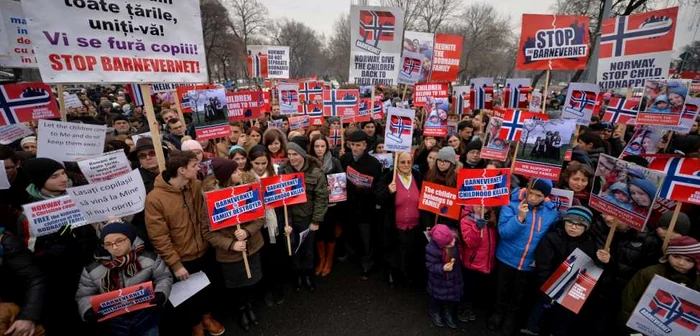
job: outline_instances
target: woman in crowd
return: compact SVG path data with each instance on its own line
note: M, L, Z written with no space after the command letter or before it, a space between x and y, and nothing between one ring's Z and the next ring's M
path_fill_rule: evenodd
M429 170L428 163L428 156L432 149L437 146L437 140L433 137L424 137L422 142L415 151L414 156L414 164L418 165L420 171L423 175Z
M232 146L229 152L228 158L236 162L239 170L243 171L247 163L248 159L248 154L246 150L242 147L237 145L236 146Z
M424 181L433 183L452 188L456 188L457 178L457 162L455 153L452 147L444 147L439 150L435 166L428 171L425 175ZM437 224L445 224L452 228L457 229L459 225L458 221L444 216L439 216L426 211L421 211L421 222L424 228L429 228L434 226Z
M594 172L590 166L576 161L571 161L562 172L558 187L565 190L570 190L574 192L574 196L573 205L579 205L588 206L588 201L590 197L589 187L593 180Z
M248 142L250 143L254 143L254 145L262 144L262 134L263 134L259 127L250 127L246 132L246 134L248 138Z
M447 145L453 148L456 154L461 156L462 155L466 154L466 147L464 143L462 142L457 134L453 134L447 137Z
M274 128L270 128L264 132L263 137L263 144L267 149L269 154L273 161L273 163L278 165L287 160L286 148L287 144L287 137L278 129Z

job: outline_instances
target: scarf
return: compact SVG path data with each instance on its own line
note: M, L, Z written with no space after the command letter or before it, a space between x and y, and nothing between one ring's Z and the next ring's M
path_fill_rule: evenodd
M271 244L276 244L276 237L279 233L277 219L276 214L274 209L265 209L265 221L263 227L267 229L268 234L269 238ZM261 176L259 176L253 172L259 182L259 179L268 177L268 173L266 172Z
M323 158L323 169L326 174L329 174L332 170L333 166L332 161L332 157L330 152L326 152Z
M109 292L123 288L120 282L119 272L124 271L127 277L134 277L141 269L137 254L145 249L143 245L139 245L133 249L126 255L108 260L101 260L100 263L107 268L107 271L100 281L101 288L103 292Z

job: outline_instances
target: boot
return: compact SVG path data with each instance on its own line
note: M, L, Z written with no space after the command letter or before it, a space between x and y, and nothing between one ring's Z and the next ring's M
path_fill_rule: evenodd
M247 310L246 306L243 306L238 309L239 314L238 319L239 325L244 331L248 332L250 329L250 323L247 312L245 311Z
M285 298L284 291L284 285L280 284L276 285L273 291L273 296L275 304L279 305L283 303Z
M454 318L452 310L448 309L445 309L444 312L444 320L447 326L452 329L457 329L457 326L454 320Z
M296 274L296 280L294 284L294 290L295 292L299 292L301 289L303 281L303 279L301 271L297 271Z
M250 322L254 325L258 325L259 323L257 318L253 311L253 307L252 302L248 302L246 305L246 312L248 316Z
M219 336L225 333L225 328L222 324L212 318L211 313L208 313L202 316L202 324L204 328L210 335L215 336Z
M200 323L193 327L191 335L194 336L204 336L204 329L202 324L200 321Z
M322 271L321 276L325 277L326 276L331 272L331 268L332 268L335 249L336 242L328 242L326 248L326 258L324 268Z
M310 269L309 271L305 272L306 274L304 278L304 283L308 291L313 292L314 292L315 288L315 282L314 284L312 273Z
M433 323L434 324L438 327L444 327L445 325L440 313L434 312L430 312L431 319Z
M326 247L325 242L321 242L316 243L319 260L318 264L315 269L315 273L317 276L320 275L325 267L326 259Z

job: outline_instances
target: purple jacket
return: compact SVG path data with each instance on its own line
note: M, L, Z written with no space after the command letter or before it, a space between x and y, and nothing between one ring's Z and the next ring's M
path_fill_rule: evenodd
M452 272L444 272L443 267L444 263L442 250L432 241L426 246L426 265L428 272L428 292L434 299L458 302L463 294L463 281L461 271L460 253L456 244L454 248L453 253L455 260L454 266Z

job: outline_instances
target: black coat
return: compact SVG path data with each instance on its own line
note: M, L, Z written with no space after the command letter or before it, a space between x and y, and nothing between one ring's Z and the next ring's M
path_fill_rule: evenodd
M577 247L596 262L597 260L596 253L597 249L595 240L593 240L589 232L585 231L580 237L572 237L567 234L563 226L563 221L559 221L552 226L556 227L544 237L539 243L536 248L535 255L535 270L538 282L538 285L544 284L552 274L566 259Z
M34 264L31 253L23 246L22 242L10 233L5 233L0 240L3 250L0 266L0 298L6 302L16 302L21 308L19 315L15 318L18 320L26 320L39 321L43 307L43 300L46 293L46 280L40 269Z
M352 214L352 220L367 223L375 221L376 197L380 187L380 179L382 175L382 165L377 159L366 153L363 154L358 161L355 161L351 152L346 152L340 159L343 170L347 172L349 167L362 174L372 177L372 183L370 188L357 188L348 177L347 190L347 201L343 203L347 214Z

